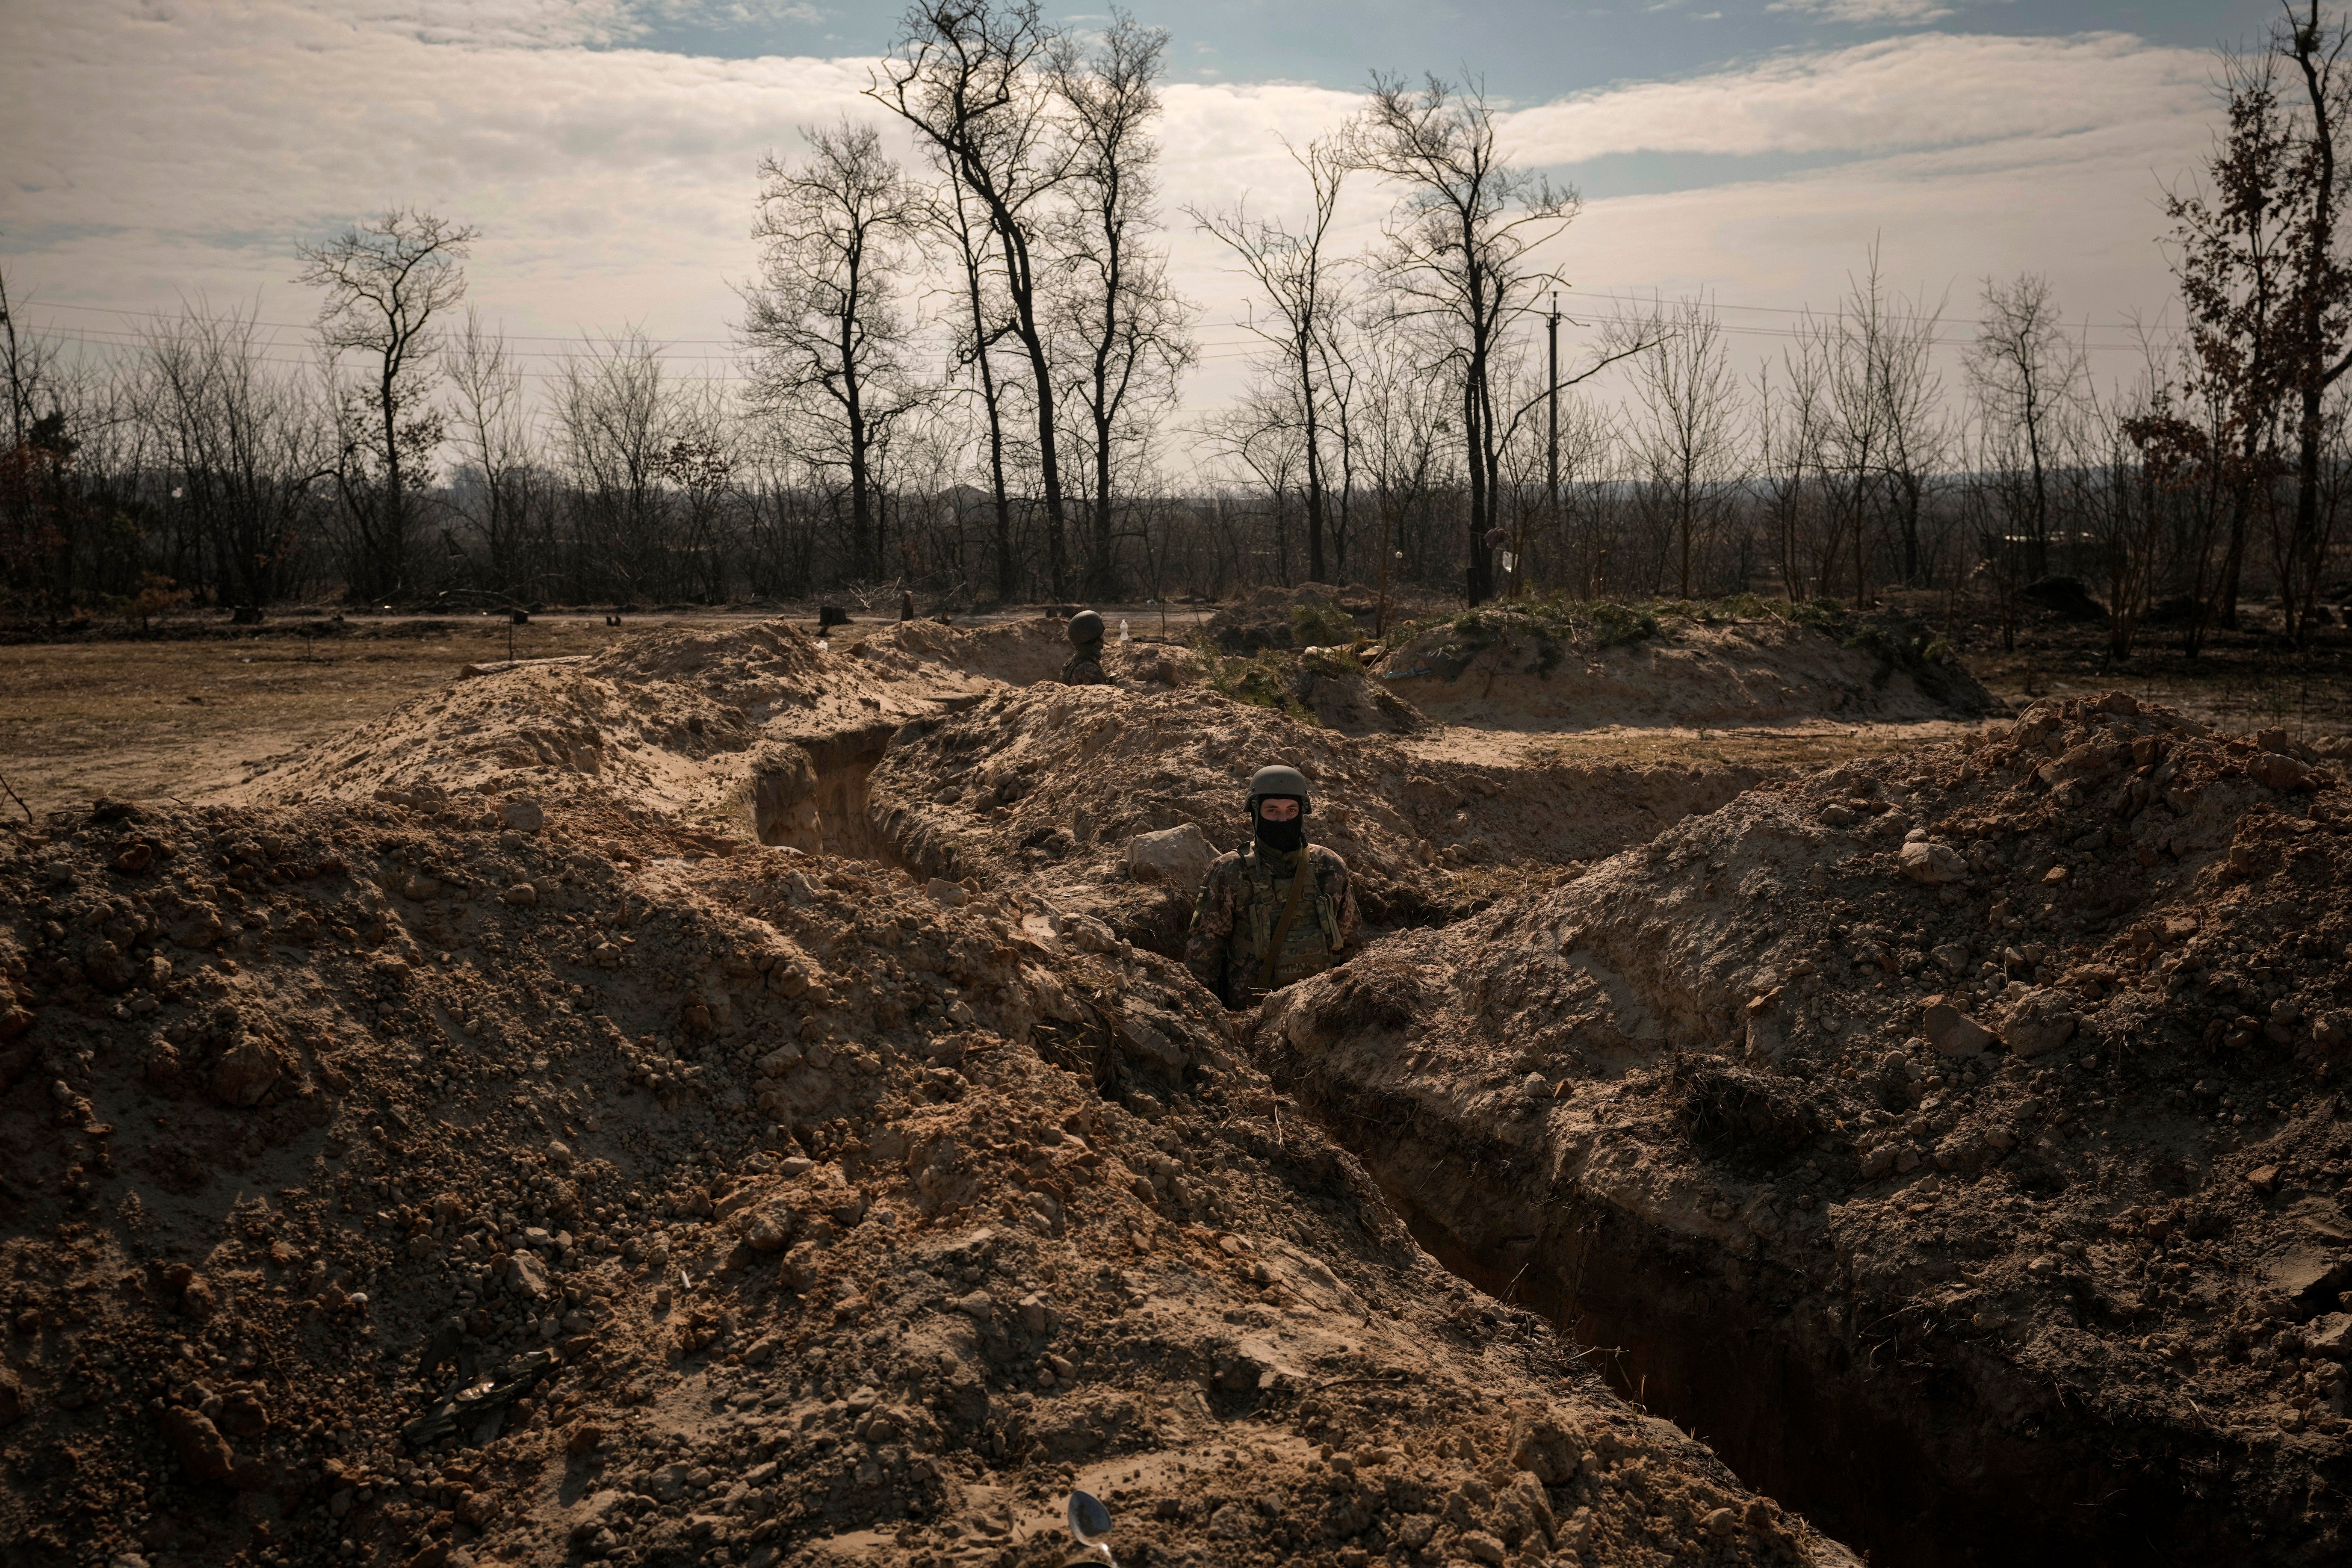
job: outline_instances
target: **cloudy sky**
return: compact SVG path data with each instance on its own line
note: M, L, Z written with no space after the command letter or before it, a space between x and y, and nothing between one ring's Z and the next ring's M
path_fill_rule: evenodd
M1535 0L1140 0L1136 14L1171 33L1163 176L1178 282L1200 306L1203 362L1187 394L1196 410L1230 398L1243 375L1242 287L1177 210L1185 205L1286 209L1297 191L1276 134L1301 141L1344 120L1370 69L1482 76L1519 158L1576 184L1589 202L1555 252L1587 315L1618 296L1711 291L1746 362L1777 353L1791 310L1831 304L1875 236L1895 284L1946 307L1954 337L1964 333L1982 277L2042 270L2116 373L2129 359L2125 321L2168 305L2159 205L2165 186L2191 178L2213 135L2213 47L2256 38L2275 11L2258 0L2126 4L2076 0L1643 0L1572 5ZM383 205L415 204L480 226L471 298L531 353L555 355L582 331L634 322L721 371L736 284L751 275L756 161L799 147L799 125L877 112L859 94L897 26L895 4L805 0L14 0L0 68L0 259L26 321L102 333L186 300L254 306L270 322L308 319L293 247ZM1360 184L1348 212L1352 235L1371 237L1386 198ZM1079 27L1100 14L1047 8Z

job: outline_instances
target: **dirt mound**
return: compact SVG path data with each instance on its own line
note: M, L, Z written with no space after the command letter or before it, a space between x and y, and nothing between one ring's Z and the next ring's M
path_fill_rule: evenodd
M2116 695L2034 708L1997 734L1837 769L1688 821L1562 888L1506 901L1446 931L1408 932L1268 1005L1262 1058L1364 1158L1441 1256L1556 1315L1585 1342L1627 1347L1619 1374L1722 1447L1753 1481L1820 1512L1846 1538L1927 1565L2018 1559L2111 1563L2168 1560L2305 1564L2344 1555L2343 1515L2295 1501L2344 1484L2352 1231L2343 1203L2352 1145L2337 1085L2352 1039L2345 943L2352 935L2352 810L2336 776L2281 731L2226 741Z
M1250 656L1224 656L1205 646L1197 650L1193 666L1202 683L1224 696L1282 711L1345 735L1427 733L1437 726L1368 673L1366 653L1377 656L1377 645L1360 651L1348 647L1315 647L1295 651L1271 649Z
M2108 613L2080 579L2069 576L2052 576L2036 580L2018 591L2021 598L2069 621L2082 623L2103 623L2108 619Z
M629 637L592 657L496 668L407 705L319 749L253 786L254 799L295 804L317 798L372 799L470 813L511 794L606 808L629 820L647 844L669 835L675 850L721 850L761 843L864 854L871 848L864 815L864 778L898 727L1018 683L1056 677L1068 648L1043 620L961 630L919 620L820 648L819 639L783 623L664 627ZM1112 670L1134 684L1174 684L1192 677L1189 651L1132 647L1113 653Z
M1382 603L1380 589L1360 585L1341 586L1310 583L1293 587L1260 587L1216 613L1205 626L1206 637L1227 653L1246 655L1265 650L1340 645L1374 633ZM1391 626L1413 618L1447 614L1460 600L1402 586L1391 588L1387 596L1387 616Z
M0 1536L11 1563L529 1563L1055 1564L1060 1495L1076 1482L1111 1500L1121 1555L1134 1562L1622 1561L1649 1551L1716 1564L1846 1561L1680 1433L1621 1404L1530 1315L1488 1304L1423 1258L1364 1176L1229 1051L1226 1019L1179 968L1084 924L1043 931L1003 899L779 848L683 865L607 854L607 817L558 801L526 832L483 805L331 802L263 810L99 808L0 847L0 1211L10 1285L0 1404ZM678 648L667 680L707 672Z
M1819 627L1775 618L1698 619L1604 604L1530 610L1486 607L1421 630L1390 652L1375 672L1390 690L1441 722L1486 728L1581 729L1612 726L1752 726L1824 717L1885 721L1979 716L2005 710L1916 623L1895 616Z
M1558 868L1642 840L1687 812L1712 810L1761 776L1748 768L1518 767L1420 760L1381 739L1354 739L1196 687L1171 691L1047 688L1001 693L964 711L903 730L868 781L870 822L891 855L922 874L1000 887L1018 881L1110 924L1129 939L1163 952L1177 952L1195 888L1138 885L1127 870L1132 838L1192 823L1218 850L1237 846L1247 828L1244 798L1249 774L1271 760L1298 767L1318 788L1311 835L1348 858L1367 920L1387 926L1441 920L1474 904L1502 867Z

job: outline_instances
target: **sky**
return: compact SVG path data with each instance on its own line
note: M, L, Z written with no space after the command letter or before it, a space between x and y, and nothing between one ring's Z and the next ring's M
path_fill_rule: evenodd
M1184 390L1188 416L1230 402L1246 380L1245 287L1182 208L1297 212L1303 194L1279 138L1302 142L1345 121L1373 70L1480 80L1517 159L1577 186L1586 205L1546 256L1571 283L1563 352L1572 357L1600 315L1627 300L1703 292L1717 301L1743 369L1780 352L1795 310L1832 306L1874 241L1888 281L1966 337L1985 278L2043 272L2110 376L2137 363L2132 322L2160 321L2173 296L2160 239L2165 191L2192 185L2217 127L2215 47L2257 40L2277 11L2251 0L2141 5L2066 0L1663 0L1590 5L1423 0L1139 0L1136 16L1171 33L1160 174L1173 276L1197 307L1202 361ZM315 303L298 283L295 247L387 206L415 205L479 226L469 299L546 373L580 335L634 324L668 342L683 368L726 373L739 286L752 278L758 161L801 149L800 127L850 116L894 127L861 92L897 29L898 5L751 0L10 0L9 46L0 61L0 259L22 323L94 334L135 331L140 312L237 305L273 323L290 359ZM1344 245L1368 245L1394 194L1357 178L1342 210ZM1108 14L1047 6L1049 17L1083 29Z

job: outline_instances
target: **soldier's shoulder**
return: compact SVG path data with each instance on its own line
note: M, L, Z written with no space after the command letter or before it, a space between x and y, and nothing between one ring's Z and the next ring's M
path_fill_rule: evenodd
M1228 850L1218 856L1212 863L1205 875L1210 882L1236 880L1244 874L1244 856L1237 850Z
M1339 853L1320 843L1309 843L1309 856L1318 869L1335 869L1345 872L1348 868L1347 860Z

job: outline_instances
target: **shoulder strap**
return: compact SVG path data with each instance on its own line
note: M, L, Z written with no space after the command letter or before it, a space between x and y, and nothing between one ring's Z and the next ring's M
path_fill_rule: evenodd
M1298 853L1293 873L1292 885L1279 920L1263 959L1259 989L1271 989L1284 942L1296 920L1304 889L1314 879L1309 854L1303 847Z

